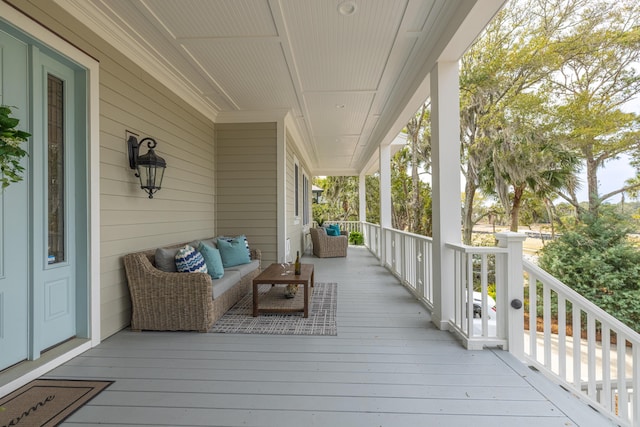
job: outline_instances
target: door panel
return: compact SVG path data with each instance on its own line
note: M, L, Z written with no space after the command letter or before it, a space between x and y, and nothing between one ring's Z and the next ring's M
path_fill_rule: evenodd
M29 203L29 176L25 173L24 181L12 184L3 191L0 187L0 370L26 359L28 355L28 341L29 285L30 281L29 266L29 225L28 221ZM28 49L27 45L0 31L0 104L12 106L12 116L20 119L19 129L28 129L28 83L27 79ZM23 167L27 168L28 159L24 158ZM29 151L28 144L24 143L23 147Z
M42 297L33 301L35 306L42 310L40 316L40 329L35 349L41 351L76 335L76 309L75 270L76 266L74 225L75 221L74 190L75 177L74 162L74 71L44 53L40 52L36 60L39 64L40 73L34 92L45 108L41 120L33 130L45 143L37 148L37 157L41 158L42 169L34 168L34 193L43 195L38 202L34 202L34 209L45 220L37 222L37 229L34 233L34 256L42 270L37 273L35 283L35 294Z

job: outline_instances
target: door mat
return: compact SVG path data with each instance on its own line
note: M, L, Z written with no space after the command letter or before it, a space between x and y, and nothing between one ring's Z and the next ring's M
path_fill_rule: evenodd
M37 379L0 399L0 427L10 426L27 427L51 427L56 426L110 385L113 381L56 380L51 379Z
M309 309L309 318L304 318L301 313L261 313L256 317L252 317L252 293L248 294L218 320L209 332L220 333L254 334L291 335L326 335L333 336L337 335L336 317L337 297L337 283L315 283L310 296ZM303 290L299 289L295 297L290 299L284 297L284 286L273 286L267 284L258 286L261 296L260 307L277 308L303 307Z

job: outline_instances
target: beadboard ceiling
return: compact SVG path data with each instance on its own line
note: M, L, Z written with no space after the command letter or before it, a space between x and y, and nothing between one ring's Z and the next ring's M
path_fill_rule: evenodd
M216 122L244 120L248 117L265 118L289 115L301 144L300 151L315 175L353 175L377 167L376 156L378 145L391 143L411 114L429 96L428 74L438 58L456 60L501 6L503 0L108 0L57 0L58 4L86 23L89 27L141 65L171 89Z

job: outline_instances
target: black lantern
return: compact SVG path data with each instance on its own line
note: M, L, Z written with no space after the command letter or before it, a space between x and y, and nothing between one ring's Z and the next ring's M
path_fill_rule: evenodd
M153 194L157 191L161 189L162 180L166 166L165 160L156 154L154 149L157 145L156 141L151 138L145 138L138 142L135 136L130 136L128 140L128 146L129 162L130 168L136 170L135 176L139 177L141 186L149 195L149 199L153 198ZM139 155L139 147L146 141L149 149L147 154Z

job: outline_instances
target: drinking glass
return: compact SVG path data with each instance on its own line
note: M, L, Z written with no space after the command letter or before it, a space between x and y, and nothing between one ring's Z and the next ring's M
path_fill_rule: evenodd
M281 267L282 267L282 271L281 275L288 275L290 272L290 262L286 260L288 259L285 257L283 257L280 263Z

